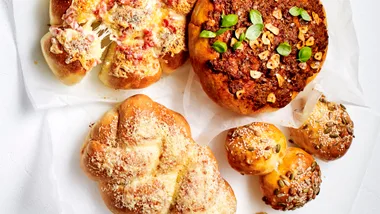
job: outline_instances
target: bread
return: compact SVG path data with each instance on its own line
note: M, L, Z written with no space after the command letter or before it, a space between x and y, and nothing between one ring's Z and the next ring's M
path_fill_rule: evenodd
M86 74L99 64L103 63L99 78L106 86L116 89L133 89L144 88L154 83L160 79L162 71L169 74L184 64L188 58L185 33L187 24L186 15L190 12L195 0L168 1L162 0L113 1L107 2L96 0L50 0L50 22L53 26L49 29L50 33L45 36L41 42L44 55L53 73L64 83L68 85L78 84ZM102 62L102 54L106 49L105 40L112 40L111 45L107 52L104 62ZM76 32L74 38L70 37L72 32ZM78 70L83 71L78 76Z
M312 156L301 149L297 148L288 148L282 162L278 167L278 169L266 175L260 177L260 186L264 196L263 201L274 209L279 210L293 210L301 207L318 195L320 191L321 177L321 172L319 166Z
M45 58L47 63L51 70L61 81L67 85L72 85L78 82L80 82L87 72L78 60L68 64L64 61L69 57L67 53L62 49L62 53L56 54L51 52L50 50L52 46L53 37L52 37L51 33L47 33L42 39L41 42L42 52Z
M161 76L162 72L159 60L154 57L154 52L150 50L145 51L145 53L141 55L141 59L136 63L127 59L127 54L122 50L118 47L116 43L112 43L109 48L101 71L99 74L99 78L106 86L117 89L136 88L142 88L146 87L159 80Z
M114 213L134 213L138 214L155 213L236 213L236 199L230 185L220 176L216 160L209 148L198 145L192 140L189 126L185 119L179 114L170 110L159 104L154 102L148 97L144 95L137 95L129 98L105 114L92 128L81 150L81 165L87 176L98 183L101 194L108 208Z
M50 0L49 15L50 13L50 25L61 25L63 22L62 16L66 13L66 11L70 6L72 4L72 0Z
M281 162L287 147L286 139L282 132L275 126L271 124L256 122L248 125L235 128L228 131L225 147L227 154L228 161L232 168L233 168L242 174L257 175L263 175L271 172L276 169L277 165Z
M276 1L258 0L254 1L230 0L213 1L209 0L199 0L194 9L189 26L189 47L190 59L195 72L199 77L204 90L209 97L221 106L241 114L253 114L271 111L284 107L293 100L319 72L325 59L328 46L328 37L325 11L319 0L288 0ZM249 15L250 10L258 10L263 20L262 30L251 31L247 33L247 29L254 26L250 20ZM288 11L296 5L307 11L312 21L306 21L300 16L292 16ZM238 14L237 23L230 22L230 27L222 27L223 20L222 16L223 12L226 16L232 14ZM278 50L279 45L285 42L289 43L290 53ZM307 61L301 63L298 56L303 48L302 53L306 53L308 49L309 46L312 52L309 58L303 56L307 54L302 54L302 60ZM200 35L202 31L212 31L204 38ZM257 32L261 35L256 39L251 32ZM216 49L212 47L215 43L220 42ZM223 33L218 34L222 29L227 30ZM260 27L259 21L256 25ZM224 26L229 26L227 22Z
M327 101L323 95L317 103L309 117L301 127L297 129L293 128L290 128L290 137L296 144L305 149L308 153L312 154L321 159L327 161L335 160L346 154L351 145L354 135L354 124L346 110L347 109L343 105Z

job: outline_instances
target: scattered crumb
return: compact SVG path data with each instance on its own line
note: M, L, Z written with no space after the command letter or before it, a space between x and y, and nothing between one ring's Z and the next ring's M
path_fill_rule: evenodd
M95 124L96 123L91 123L89 126L89 128L92 128Z
M34 64L37 65L38 63L38 61L36 60L34 60Z
M265 212L258 212L255 214L268 214Z

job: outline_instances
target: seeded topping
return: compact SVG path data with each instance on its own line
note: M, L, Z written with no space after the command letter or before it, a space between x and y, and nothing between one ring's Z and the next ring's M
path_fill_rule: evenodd
M311 155L308 154L302 150L297 148L289 148L284 157L277 170L260 178L261 188L263 189L264 193L263 201L277 210L293 210L302 207L304 204L313 199L319 194L321 181L321 175L320 168ZM277 184L271 184L275 180Z
M207 64L214 74L219 75L231 95L235 95L237 91L244 89L245 93L240 99L245 101L254 112L266 105L277 108L283 107L289 103L292 99L293 92L301 92L306 85L308 78L319 72L326 54L328 42L327 29L325 23L325 16L323 7L318 0L303 2L292 0L287 0L275 3L262 0L256 1L213 0L214 11L208 15L209 20L201 25L201 30L216 32L223 28L223 21L227 16L222 14L236 14L233 25L228 25L230 30L213 38L208 38L209 45L214 47L216 41L228 44L226 48L222 51L218 48L219 55L216 59L208 61ZM293 7L302 8L297 16L292 16L288 11ZM251 70L262 73L261 78L251 78ZM246 40L237 43L239 35L245 30ZM268 102L268 97L272 92L277 99L273 102ZM280 44L289 44L289 47L281 46L279 56L277 50ZM280 75L284 81L279 82L276 74ZM318 23L312 18L318 16ZM300 61L306 63L299 66ZM315 52L319 54L314 57ZM302 49L306 47L311 49Z
M283 152L286 148L286 140L282 133L274 125L263 123L253 123L248 125L232 129L228 133L225 146L230 164L235 169L241 173L246 174L260 174L267 173L274 169L277 163L283 155Z
M333 160L341 157L346 153L350 146L354 137L353 132L354 125L344 106L326 100L325 96L322 96L308 119L303 126L303 129L291 129L291 135L295 142L309 152L324 160Z

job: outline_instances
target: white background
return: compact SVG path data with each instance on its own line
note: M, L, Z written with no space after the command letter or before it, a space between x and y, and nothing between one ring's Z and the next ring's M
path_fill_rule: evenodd
M37 190L31 191L34 182L39 182L34 173L39 172L44 174L37 169L44 167L34 164L42 149L49 149L48 145L41 145L42 140L40 139L41 127L44 128L43 124L45 112L36 112L32 107L25 92L20 67L18 63L13 24L13 16L11 12L11 4L9 0L0 0L0 40L2 44L0 51L0 124L0 135L3 139L0 151L0 213L26 213L28 208L35 206L44 207L45 213L55 209L48 206L48 201L41 201L41 197L45 200L51 197L48 192L40 193L46 195L37 197L28 193L39 191ZM380 46L380 31L378 19L380 4L379 0L351 0L355 25L357 32L361 51L360 62L360 81L364 92L367 105L380 113L380 85L377 81L380 77L379 59L378 55ZM378 141L372 159L365 176L351 213L380 213L380 183L380 171L376 164L380 162L380 156L376 153L380 148Z

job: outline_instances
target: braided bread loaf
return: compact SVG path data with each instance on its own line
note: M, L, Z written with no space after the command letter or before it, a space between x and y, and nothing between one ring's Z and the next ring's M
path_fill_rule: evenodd
M101 120L93 127L81 151L81 164L83 169L90 178L99 183L102 197L110 210L115 213L229 213L236 213L236 199L230 186L220 175L216 161L212 153L207 147L203 147L197 144L192 140L189 126L186 120L179 114L170 110L159 104L154 102L148 97L144 95L136 95L128 99L105 114Z

